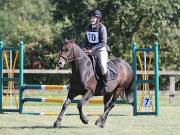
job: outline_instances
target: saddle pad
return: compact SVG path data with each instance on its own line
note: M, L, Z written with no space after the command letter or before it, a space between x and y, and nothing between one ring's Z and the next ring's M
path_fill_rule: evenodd
M119 59L112 59L114 60L109 60L107 64L108 72L108 76L107 80L115 80L117 78L118 74L118 63ZM92 62L93 69L95 73L96 79L100 81L102 77L102 74L99 61L97 57L98 56L92 55L89 56Z
M111 60L107 63L108 65L108 80L115 80L117 78L118 74L118 66L116 62L114 61L116 60Z

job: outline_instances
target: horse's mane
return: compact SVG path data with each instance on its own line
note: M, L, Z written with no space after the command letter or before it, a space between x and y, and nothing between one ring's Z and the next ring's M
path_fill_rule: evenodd
M80 46L75 43L75 40L71 39L72 40L66 39L64 40L64 44L69 44L73 45L74 49L80 53L81 53L85 54L81 48L80 47Z

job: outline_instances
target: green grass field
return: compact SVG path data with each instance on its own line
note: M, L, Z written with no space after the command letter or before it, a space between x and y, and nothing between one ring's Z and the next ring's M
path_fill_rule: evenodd
M160 116L156 117L157 116L133 116L132 112L133 110L131 106L127 105L117 105L112 111L106 123L105 128L100 128L95 126L94 124L98 117L99 116L89 116L89 124L87 125L82 124L80 120L78 115L69 116L65 116L62 122L62 128L53 128L52 126L58 115L49 116L21 115L17 113L0 114L0 135L65 135L96 135L94 134L101 135L178 135L180 132L180 96L176 97L176 102L173 106L168 104L168 97L164 96L161 96L160 101ZM31 105L24 106L24 110L28 112L51 111L59 112L62 105L57 105L50 104L42 107L43 103L34 103ZM104 107L100 105L86 105L83 110L87 113L102 113ZM72 105L68 107L67 113L77 113L76 105Z

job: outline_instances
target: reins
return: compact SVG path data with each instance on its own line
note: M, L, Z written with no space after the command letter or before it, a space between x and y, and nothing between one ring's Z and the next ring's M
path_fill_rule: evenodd
M61 57L67 61L67 63L77 60L81 59L86 56L84 55L77 58L71 59L70 59L65 56L61 55L60 57Z

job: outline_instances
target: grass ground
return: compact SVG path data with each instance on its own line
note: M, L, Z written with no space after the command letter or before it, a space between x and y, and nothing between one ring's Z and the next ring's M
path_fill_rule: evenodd
M53 128L52 126L58 115L52 116L46 116L24 115L20 115L16 113L0 114L0 135L60 135L97 135L141 135L139 134L146 135L178 135L180 132L180 97L176 97L176 102L173 106L168 104L168 97L164 96L161 96L160 101L160 116L156 117L157 116L132 116L132 107L128 105L118 105L113 109L111 113L114 116L109 116L105 128L99 128L94 125L95 121L97 120L98 116L89 116L89 124L87 125L82 124L80 120L78 115L69 116L65 116L62 122L62 128ZM52 105L41 106L44 104L37 103L36 106L34 102L34 104L27 104L23 110L33 112L46 111L52 111L59 112L62 105ZM102 113L104 107L100 105L88 105L84 107L84 112L89 113L99 112ZM76 105L72 105L68 107L67 113L77 113Z

